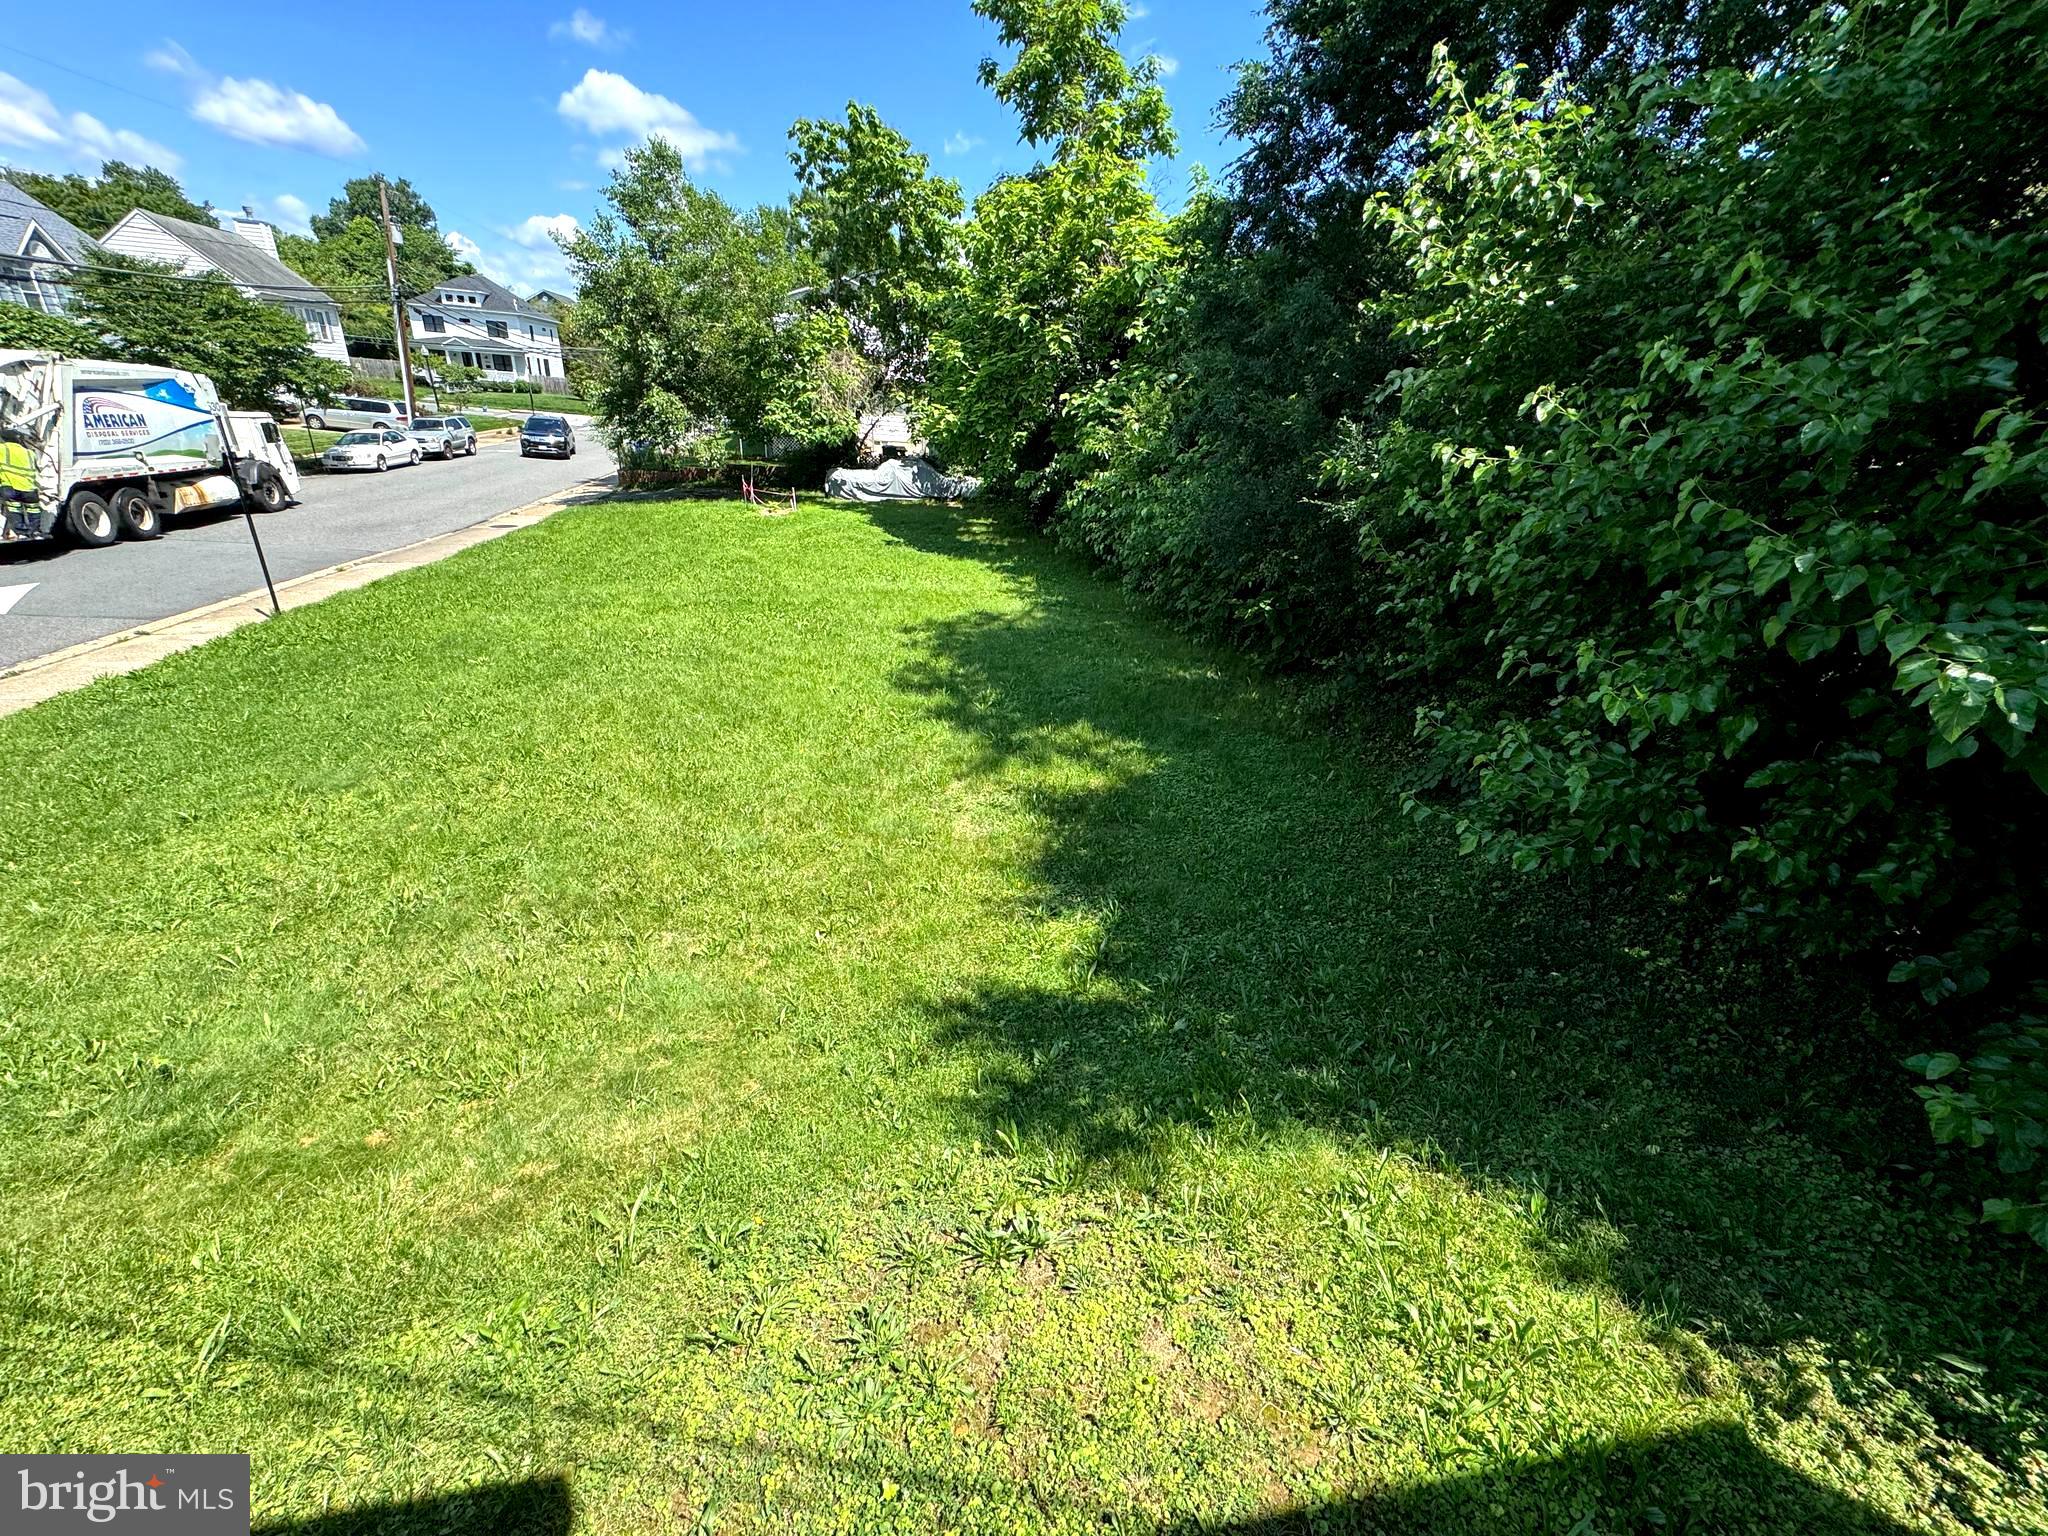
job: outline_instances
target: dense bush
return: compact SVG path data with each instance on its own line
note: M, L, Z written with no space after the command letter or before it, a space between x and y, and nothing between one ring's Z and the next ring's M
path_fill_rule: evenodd
M1233 185L1174 220L1145 285L1120 300L1045 390L1046 406L997 417L1035 430L998 447L1018 482L1055 506L1054 523L1179 617L1283 664L1414 694L1426 762L1409 807L1453 819L1465 849L1527 870L1620 862L1713 900L1752 933L1874 962L1927 1017L1904 1028L1954 1046L1982 1022L2004 1020L1984 1047L1916 1057L1937 1136L1996 1148L2002 1168L2038 1182L2047 1083L2035 1014L2048 959L2037 849L2048 826L2048 762L2034 725L2044 675L2048 249L2038 116L2048 5L1859 6L1821 11L1796 32L1772 5L1721 6L1719 28L1650 6L1610 32L1536 9L1447 18L1466 29L1428 75L1408 62L1412 16L1361 3L1278 6L1275 60L1247 74L1232 109L1254 141ZM994 218L968 235L972 282L1011 283L1026 256ZM1512 72L1474 100L1454 66L1520 50L1566 73ZM1987 1212L2048 1241L2038 1190Z
M1418 350L1392 424L1340 452L1380 602L1388 663L1438 689L1420 724L1467 847L1528 868L1620 859L1688 884L1725 887L1748 922L1817 950L1878 953L1930 1002L1977 993L2020 1001L2041 975L2048 757L2033 726L2048 656L2042 326L2048 259L2039 143L1999 131L2032 109L2044 72L2013 67L2048 22L2048 6L1962 7L1953 18L1881 4L1817 17L1784 68L1635 89L1608 111L1506 91L1470 104L1446 72L1413 177L1379 209L1411 278L1393 306ZM1459 691L1454 673L1482 655L1495 686Z
M48 351L74 357L99 355L104 344L94 332L60 316L53 316L17 303L0 301L0 350Z

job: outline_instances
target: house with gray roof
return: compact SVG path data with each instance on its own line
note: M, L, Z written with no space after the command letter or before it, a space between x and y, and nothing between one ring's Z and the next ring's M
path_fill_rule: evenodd
M481 273L448 278L409 302L413 347L483 371L486 377L499 380L531 380L538 388L561 384L565 376L559 320L546 309L521 298Z
M98 248L89 236L10 181L0 180L0 300L17 303L47 314L62 314L67 307L69 288L65 280L71 268L89 263Z
M348 360L339 306L330 296L282 263L277 252L274 230L268 223L247 214L231 218L231 228L202 224L135 208L126 215L98 242L108 250L176 267L187 274L220 273L245 295L268 302L290 313L305 326L309 347L315 354L345 364Z

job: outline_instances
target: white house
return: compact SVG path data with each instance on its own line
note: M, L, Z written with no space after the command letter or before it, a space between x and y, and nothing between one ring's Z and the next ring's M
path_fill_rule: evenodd
M559 323L552 314L525 301L488 277L469 275L447 279L409 302L413 347L480 370L491 379L530 379L542 384L561 384L565 373Z
M333 299L279 260L272 226L252 216L233 216L231 230L136 209L126 214L99 242L111 251L175 266L188 274L221 273L245 295L274 304L300 320L305 327L310 348L316 355L346 364L348 358L340 309Z
M97 247L90 237L11 182L0 179L0 299L53 315L66 310L69 291L67 281L74 266L89 264Z

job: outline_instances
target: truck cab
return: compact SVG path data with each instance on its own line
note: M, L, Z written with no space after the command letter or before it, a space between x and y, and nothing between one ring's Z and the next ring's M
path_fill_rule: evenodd
M238 483L247 499L268 511L276 511L298 497L301 478L295 461L284 442L277 422L265 412L221 412L227 451Z

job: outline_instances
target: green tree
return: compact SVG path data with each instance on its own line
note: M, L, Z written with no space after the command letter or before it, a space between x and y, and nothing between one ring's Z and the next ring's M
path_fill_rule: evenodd
M564 366L572 395L587 401L595 398L608 371L601 330L597 325L594 311L587 311L579 299L557 311L559 334L563 349Z
M0 350L46 351L72 357L106 356L103 342L91 329L61 316L55 316L11 302L0 302Z
M385 235L379 196L380 178L374 174L350 179L324 213L313 216L311 236L279 235L278 248L282 262L335 296L343 311L344 331L352 340L374 342L395 353L395 339L388 287ZM448 277L471 270L454 252L439 230L436 212L404 178L389 183L392 222L398 234L396 261L400 291L409 296L425 292Z
M900 398L922 381L940 298L953 280L963 202L957 182L930 174L929 161L870 107L849 102L845 120L798 120L790 131L799 189L793 203L799 237L817 260L826 281L812 302L838 310L853 347L869 364L874 376L867 391L878 398Z
M946 306L945 326L935 344L932 383L940 439L949 457L1050 512L1076 480L1091 472L1104 453L1112 383L1130 348L1146 285L1160 280L1171 248L1141 163L1096 146L1078 146L1046 168L999 182L980 196L964 235L965 272Z
M1148 57L1133 66L1122 54L1117 41L1130 13L1121 0L975 0L974 11L996 25L1001 44L1016 51L1008 62L986 57L979 66L979 80L1018 115L1022 137L1033 146L1088 141L1126 157L1172 154L1176 145L1156 59Z
M1025 138L1052 149L1050 162L983 192L963 235L964 274L946 302L932 373L935 434L950 456L1051 514L1071 486L1101 466L1128 425L1122 416L1130 401L1116 379L1135 343L1144 294L1160 281L1172 248L1146 179L1145 156L1172 150L1173 136L1153 64L1126 65L1114 43L1125 13L1118 0L976 0L1017 54L1007 67L985 60L981 77L1020 114Z
M98 269L79 276L72 313L79 325L106 338L109 356L191 370L209 375L229 403L251 409L268 408L281 394L314 401L327 398L346 384L346 369L311 353L302 323L272 305L245 297L223 278L175 278L172 269L109 254Z
M173 175L153 167L138 167L117 160L104 163L97 178L74 173L58 177L10 168L0 174L89 235L102 236L129 211L138 209L209 225L215 222L211 209L190 201Z
M341 193L330 201L327 211L311 218L314 239L326 240L345 234L358 219L367 219L381 229L383 201L381 194L388 180L374 173L346 180ZM388 183L389 212L394 225L409 231L416 229L431 233L444 251L448 248L440 240L437 213L408 181L402 177Z
M675 148L658 139L630 152L606 191L609 206L568 248L580 284L575 331L580 344L601 346L606 359L593 402L609 431L620 441L644 436L652 401L671 419L681 410L694 422L721 425L745 435L783 429L808 417L790 407L803 385L791 372L821 361L815 330L793 324L802 313L801 293L821 280L817 265L804 256L788 211L763 207L744 213L690 180Z
M342 308L345 332L350 338L375 340L388 346L394 344L384 233L381 223L359 216L345 226L316 240L283 234L278 237L279 259L310 282L333 294ZM425 292L452 275L459 263L439 235L418 229L397 250L399 290L409 296Z

